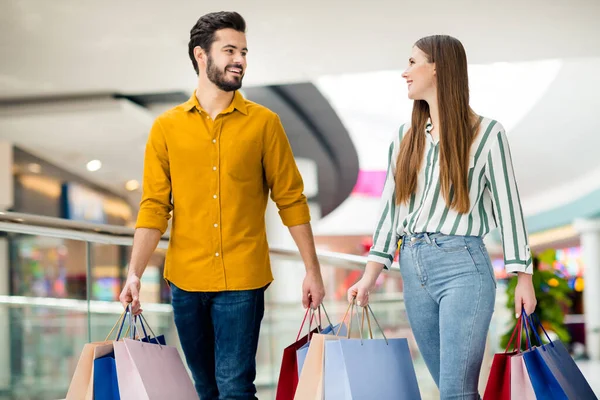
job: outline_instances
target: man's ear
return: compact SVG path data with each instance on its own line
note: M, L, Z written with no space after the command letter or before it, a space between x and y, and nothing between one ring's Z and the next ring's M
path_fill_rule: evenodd
M206 65L206 52L200 46L196 46L193 51L194 56L196 61L199 65Z

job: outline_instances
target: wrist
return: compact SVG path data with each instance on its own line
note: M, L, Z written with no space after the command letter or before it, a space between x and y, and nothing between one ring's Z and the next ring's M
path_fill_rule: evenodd
M129 271L127 276L127 280L136 280L134 279L140 280L141 278L136 272L132 270L133 271Z
M532 274L530 274L522 272L518 272L518 281L524 281L531 282L532 280Z
M320 278L321 274L320 265L317 263L315 264L306 265L306 274L308 275L315 276L319 276Z
M363 275L362 280L370 287L374 286L377 280L378 276L378 274L369 273L368 271Z

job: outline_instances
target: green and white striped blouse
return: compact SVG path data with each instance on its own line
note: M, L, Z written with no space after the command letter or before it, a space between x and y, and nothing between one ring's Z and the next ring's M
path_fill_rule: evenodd
M509 146L505 131L501 124L496 121L482 117L479 132L472 145L470 156L468 178L469 195L471 210L464 215L448 208L441 193L439 159L440 147L428 132L423 132L428 138L422 166L418 176L417 190L406 204L395 205L395 174L403 171L396 171L396 162L403 134L408 130L408 124L403 125L399 130L399 134L390 145L387 176L382 196L381 212L374 236L373 245L369 254L368 260L384 264L387 269L391 265L401 236L424 232L483 237L493 229L500 225L502 236L505 266L508 273L524 272L533 274L531 254L511 158Z

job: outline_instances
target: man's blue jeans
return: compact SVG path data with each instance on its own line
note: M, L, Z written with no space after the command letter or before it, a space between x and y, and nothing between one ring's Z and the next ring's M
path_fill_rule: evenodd
M180 289L171 283L174 318L182 348L198 394L202 400L237 400L256 399L256 389L254 383L256 372L256 354L261 321L264 314L264 288L254 290L213 292L188 292Z

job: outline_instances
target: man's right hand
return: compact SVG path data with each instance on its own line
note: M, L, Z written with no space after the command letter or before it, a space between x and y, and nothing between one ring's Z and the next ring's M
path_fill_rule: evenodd
M134 275L130 275L127 280L123 289L119 297L120 302L126 307L131 303L132 311L132 315L138 315L142 313L141 305L139 299L139 294L141 286L140 279Z

